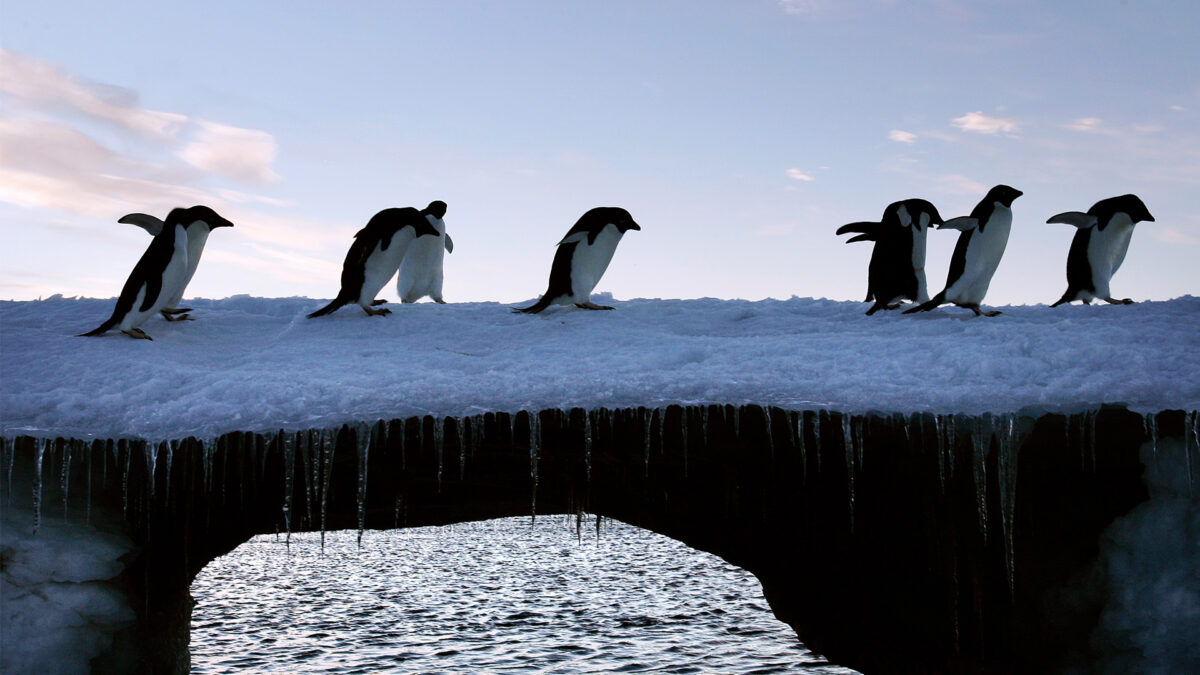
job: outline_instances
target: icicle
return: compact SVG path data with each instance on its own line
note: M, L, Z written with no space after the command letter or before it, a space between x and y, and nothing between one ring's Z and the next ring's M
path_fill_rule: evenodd
M40 527L40 520L42 496L42 469L45 453L51 449L53 441L47 438L43 438L39 444L36 440L37 448L35 463L35 473L33 483L33 502L34 512L33 533L36 537Z
M912 439L910 430L908 417L901 413L897 413L896 417L899 417L899 422L902 427L906 441L911 445Z
M822 410L814 411L814 421L813 425L814 441L816 456L817 471L821 472L822 456L821 427L821 423L822 415L826 412Z
M764 407L764 427L768 450L768 456L772 458L774 457L774 443L772 425L773 414L771 407Z
M592 467L592 451L593 441L592 420L591 422L592 414L590 411L584 410L584 428L583 432L586 479L589 484L590 481Z
M972 434L973 451L973 470L975 483L977 507L981 531L985 542L987 538L987 517L986 502L987 490L986 457L990 445L991 415L986 413L975 419L974 430Z
M665 408L660 410L656 410L656 415L658 419L658 444L660 456L665 457L665 430L666 414L667 410Z
M444 463L443 459L444 449L444 438L445 420L437 416L432 416L433 427L433 441L437 459L437 482L438 494L441 493L443 471Z
M709 424L710 410L708 405L702 405L700 411L700 420L702 436L702 448L707 450L709 446Z
M153 502L155 494L157 456L161 445L147 441L143 447L148 472L149 494L150 501Z
M857 441L855 444L856 453L855 458L857 471L862 469L865 452L865 435L864 431L865 425L865 417L860 416L853 418L854 435Z
M738 406L734 406L733 411L733 421L734 437L740 440L741 436L740 433L740 426L741 408Z
M1144 424L1146 435L1149 439L1151 445L1152 457L1157 457L1157 443L1158 435L1157 414L1152 412L1147 414L1144 420Z
M315 522L314 507L319 490L320 458L319 452L320 444L320 431L308 430L299 435L298 440L303 472L305 479L305 511L307 528L312 528Z
M284 483L285 489L283 511L283 515L285 527L285 545L290 549L290 541L294 483L296 444L296 434L287 432L281 429L279 433L282 448L284 463Z
M12 493L12 478L16 452L15 443L15 439L11 441L5 438L0 438L0 454L2 454L4 463L7 480L7 487L8 503L5 505L11 505Z
M956 434L957 428L957 420L955 414L951 413L946 416L946 424L945 428L947 436L946 441L946 457L948 465L948 476L953 478L955 471Z
M123 441L124 451L120 453L124 458L124 465L122 473L122 499L123 515L128 518L129 486L129 475L133 450L128 442Z
M802 475L802 480L806 485L807 473L807 463L804 421L805 411L796 411L795 425L797 444L801 459Z
M855 453L851 425L851 418L847 412L840 415L846 465L848 498L851 532L854 526L855 502Z
M536 501L538 485L538 464L540 453L540 443L541 439L540 426L540 416L536 413L527 413L529 421L530 472L532 489L531 496L531 525L536 519Z
M650 447L652 428L653 417L657 414L657 411L652 411L646 410L644 414L645 425L644 426L644 455L645 475L647 478L649 474L650 456Z
M69 474L73 448L77 445L78 441L72 439L64 445L60 481L60 489L63 495L63 518L66 519L68 515Z
M941 494L945 495L945 477L944 438L942 432L942 416L939 414L932 414L936 442L939 483Z
M358 423L355 429L355 436L358 461L357 508L357 521L358 527L357 544L360 548L365 527L366 500L368 473L368 462L372 431L372 426L365 423Z
M680 440L682 453L683 467L684 478L686 479L688 475L688 439L691 417L690 408L686 407L681 408L680 421Z
M997 463L1002 532L1004 541L1006 564L1010 593L1014 592L1015 573L1013 555L1013 523L1015 503L1017 449L1014 445L1015 427L1015 418L1011 413L992 417L992 433L995 438L997 447Z
M91 463L93 452L95 448L95 443L84 446L87 448L85 464L86 485L85 516L85 523L90 525L90 516L92 497L92 470ZM11 485L10 487L10 497L11 495Z
M170 501L170 494L172 478L173 454L177 451L181 444L181 440L173 440L167 445L166 468L166 492L165 499L168 504Z
M337 429L327 429L320 435L320 448L321 478L320 519L321 541L321 548L324 552L327 517L327 502L331 479L334 452L336 448L337 434Z

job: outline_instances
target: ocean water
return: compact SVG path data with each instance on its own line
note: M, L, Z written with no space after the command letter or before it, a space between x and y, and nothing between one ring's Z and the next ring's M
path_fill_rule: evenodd
M579 527L573 518L547 516L536 519L514 518L448 526L364 533L360 546L357 531L326 532L323 551L320 534L257 537L209 564L195 580L191 646L193 673L261 672L362 673L597 673L620 672L697 673L855 673L827 662L800 644L792 630L773 616L754 576L720 559L665 537L616 521L586 519Z

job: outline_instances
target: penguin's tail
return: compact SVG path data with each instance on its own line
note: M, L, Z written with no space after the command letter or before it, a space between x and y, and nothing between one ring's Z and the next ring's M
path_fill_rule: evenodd
M327 315L348 304L347 300L337 297L331 303L307 315L307 318L314 318Z
M92 331L76 335L80 337L90 337L101 336L116 325L117 319L114 317L109 319Z
M1074 300L1077 294L1077 289L1069 287L1062 297L1051 305L1052 308L1064 304L1069 303Z
M511 308L514 313L534 314L539 313L545 309L551 304L551 300L549 298L549 294L545 295L534 304L523 308Z
M902 313L907 314L932 310L945 303L945 291L943 291L927 302L906 310Z

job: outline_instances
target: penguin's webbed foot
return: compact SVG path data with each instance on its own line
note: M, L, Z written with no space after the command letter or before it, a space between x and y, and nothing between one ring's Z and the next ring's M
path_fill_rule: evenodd
M974 312L976 316L982 316L993 317L998 315L1002 313L1002 312L998 310L988 311L986 312L980 309L979 305L961 305L964 307L970 309Z
M1129 298L1119 299L1108 297L1104 298L1108 303L1113 304L1127 305L1134 304L1133 300Z
M186 321L195 320L186 313L182 314L171 315L164 312L163 316L166 321L171 322ZM186 311L191 311L189 310L183 310Z
M192 308L172 308L164 308L160 311L164 316L169 315L174 315L186 313L192 311Z
M435 303L440 304L448 304L441 298L432 298Z
M375 309L370 306L364 306L363 308L365 312L369 315L374 316L385 316L391 314L391 310L386 308L380 309ZM377 302L373 304L381 304Z
M153 338L147 334L140 328L134 328L127 330L121 331L130 337L138 339L153 340Z
M589 302L580 303L576 303L577 307L590 310L613 310L614 308L610 306L606 306L598 305L589 301Z
M371 306L376 306L387 303L387 299L376 299L372 301Z

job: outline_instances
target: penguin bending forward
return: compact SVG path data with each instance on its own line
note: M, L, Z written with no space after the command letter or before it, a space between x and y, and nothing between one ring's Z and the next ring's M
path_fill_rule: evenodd
M374 299L377 294L396 272L411 242L419 236L435 236L439 233L423 214L413 207L384 209L371 218L367 225L354 235L354 240L344 260L340 290L334 301L307 316L311 318L327 315L348 304L359 304L368 315L377 316L391 314L389 309L374 309L374 306L387 301Z
M1046 223L1065 223L1078 227L1068 252L1067 265L1068 290L1051 307L1078 300L1088 304L1094 299L1102 299L1113 304L1133 304L1129 298L1119 300L1112 297L1109 285L1111 278L1121 265L1127 252L1135 224L1139 222L1155 220L1141 199L1132 193L1099 201L1085 213L1073 211L1058 214L1050 218Z
M123 288L110 318L95 329L80 336L100 336L115 326L131 337L149 340L153 339L138 327L166 307L171 299L179 297L187 282L189 266L188 253L190 236L201 233L206 238L211 229L219 227L233 227L231 223L206 206L196 206L189 208L176 208L171 211L146 250L134 267Z
M947 302L970 309L978 316L997 316L1001 311L982 312L980 306L1006 247L1012 223L1011 203L1024 193L1006 185L997 185L990 190L969 215L948 220L937 228L957 229L961 232L952 256L945 289L929 301L905 311L905 314L931 310Z
M921 199L909 199L889 204L880 222L856 222L839 227L835 234L860 233L845 242L875 241L868 269L868 291L864 302L876 301L865 313L870 316L881 309L896 309L904 298L922 303L929 299L925 274L926 240L929 227L944 222L936 209L929 201Z
M512 309L519 313L539 313L552 304L567 305L573 304L580 308L592 310L612 310L610 306L597 305L590 301L590 294L606 270L623 235L628 230L642 230L626 210L618 207L597 207L586 212L560 241L552 263L547 290L537 302L527 307Z
M445 303L442 295L444 254L453 252L453 241L446 232L446 226L443 220L447 209L446 203L442 201L433 201L421 213L437 231L438 237L419 237L410 244L401 264L397 280L397 293L403 303L412 303L427 295L435 302L441 304Z
M205 244L213 226L208 227L190 228L188 234L187 259L188 263L183 283L177 292L167 299L167 303L160 311L166 321L179 321L192 319L186 314L192 309L178 307L188 285L196 272ZM158 235L164 227L163 221L154 216L143 213L130 213L119 219L118 223L133 224L145 230L152 236ZM233 224L225 221L229 226Z

